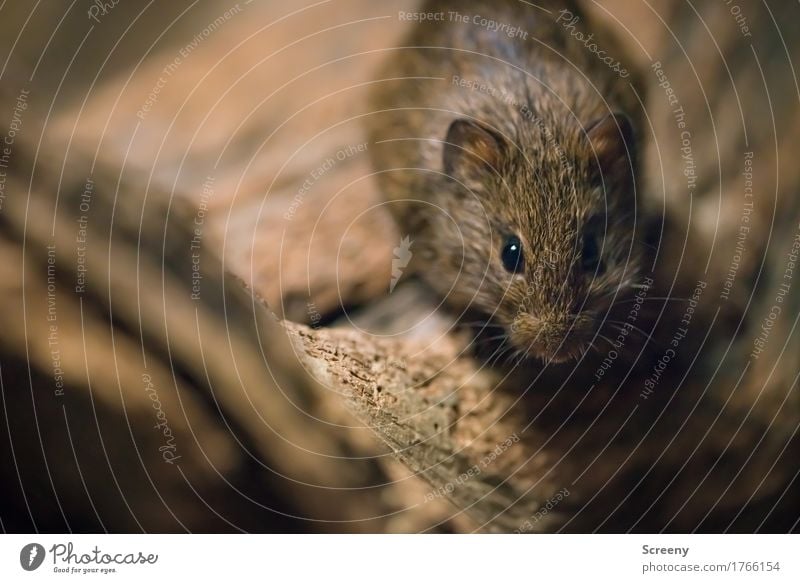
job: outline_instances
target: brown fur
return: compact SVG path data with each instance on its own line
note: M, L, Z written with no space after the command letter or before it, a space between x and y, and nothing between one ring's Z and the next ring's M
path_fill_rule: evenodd
M414 238L415 263L425 279L459 311L477 311L504 328L510 351L560 361L581 355L592 343L613 297L622 295L636 282L641 253L634 240L636 158L632 141L623 141L614 113L623 113L635 121L638 107L629 78L622 79L555 21L563 4L545 2L543 10L514 0L464 3L438 0L427 2L420 11L444 13L444 21L416 24L404 46L391 54L375 82L369 126L373 157L380 185L404 232ZM474 24L448 21L449 10L521 27L528 38L513 38ZM581 269L581 244L586 228L596 228L605 272ZM523 241L525 272L512 275L503 267L500 257L504 239L513 233ZM485 129L497 142L452 131L459 143L443 145L453 120L464 119ZM598 46L620 59L623 53L611 39L603 38L574 6L566 7L581 18L575 29L594 33ZM464 156L445 172L443 158L451 147ZM477 89L459 86L454 77L485 86Z

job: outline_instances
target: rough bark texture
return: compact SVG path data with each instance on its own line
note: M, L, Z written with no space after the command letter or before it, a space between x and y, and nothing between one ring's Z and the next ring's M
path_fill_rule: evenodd
M20 86L31 87L31 97L0 207L0 291L2 411L2 529L14 531L355 531L406 532L789 529L797 518L798 334L799 293L790 296L764 356L742 369L783 274L787 245L798 227L797 167L782 161L773 199L758 209L759 224L774 214L785 219L753 235L731 302L704 302L718 295L735 232L713 227L738 221L722 216L738 208L740 155L723 150L724 171L698 200L702 212L692 214L674 176L684 177L677 147L651 159L649 185L654 206L664 209L664 242L640 326L653 336L629 341L630 358L597 381L604 351L574 366L546 367L533 362L512 371L486 362L424 288L404 278L388 297L396 233L373 184L359 124L366 84L383 49L397 41L405 25L386 17L413 5L355 0L318 6L252 2L184 57L180 51L219 11L206 8L147 52L153 31L122 35L139 10L123 2L92 35L60 91L61 74L26 78L48 39L26 34L13 83L4 81L3 127ZM688 76L677 49L649 6L608 3L622 34L632 34L668 66L673 80ZM786 70L769 78L788 85L776 136L760 125L749 148L765 152L762 167L772 167L797 125L795 89ZM639 395L684 317L684 304L702 277L708 286L693 318L693 329L650 400ZM55 38L39 69L62 72L87 24L83 14L64 22L73 35ZM85 291L76 292L80 204L90 178ZM668 110L654 100L653 127L658 144L675 144ZM150 110L136 116L166 65L182 58ZM695 153L716 161L706 125L697 120ZM685 104L709 116L699 87L681 94ZM33 23L52 31L61 15L39 11ZM677 31L686 18L663 9ZM713 16L721 31L730 25L725 12ZM144 14L151 28L167 16ZM706 273L700 264L723 253ZM770 30L768 13L753 21ZM766 112L763 99L746 107ZM746 75L759 70L742 58ZM730 93L716 102L729 109ZM165 450L181 458L166 462Z

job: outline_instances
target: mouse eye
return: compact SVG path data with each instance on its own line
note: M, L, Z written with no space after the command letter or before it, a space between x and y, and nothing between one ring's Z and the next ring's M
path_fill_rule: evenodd
M501 254L501 259L506 270L512 273L521 273L524 269L524 263L522 249L522 244L519 238L515 235L511 235L505 239Z
M599 274L604 272L604 265L600 256L600 247L596 233L589 232L584 234L581 258L581 266L585 271L594 272Z

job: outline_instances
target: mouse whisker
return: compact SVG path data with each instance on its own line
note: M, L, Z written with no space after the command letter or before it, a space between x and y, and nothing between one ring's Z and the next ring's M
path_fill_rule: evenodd
M637 298L630 298L622 300L623 301L614 302L614 305L620 305L634 302L635 301L689 301L689 298L665 297L650 297L648 298L642 298L637 300Z
M620 320L607 319L606 321L612 324L618 325L620 330L626 326L642 334L645 338L649 338L652 336L652 332L648 334L647 332L640 328L628 322L618 321Z
M652 333L649 334L640 328L639 328L628 323L620 322L612 320L606 320L610 324L618 331L622 332L624 327L619 324L623 324L629 326L633 330L637 332L645 339L646 343L650 342L654 344L657 348L663 348L663 345L661 344L654 338Z
M613 341L597 331L596 336L604 340L610 344L613 349L617 348Z
M487 329L497 328L501 329L504 327L500 324L487 321L475 321L473 322L459 322L458 325L465 327L478 328L482 330Z
M477 338L478 341L481 342L487 343L493 341L507 338L507 334L499 334L501 335L497 335L486 338L482 337Z
M496 355L494 356L490 355L490 359L488 362L489 366L494 366L500 359L502 357L514 348L509 345L504 345L504 347L501 347L495 350Z
M621 282L621 284L610 290L604 294L598 297L596 301L601 302L613 296L616 296L622 298L627 298L627 285ZM612 302L613 304L622 303L615 300ZM630 300L626 299L625 301L633 300L636 298L630 298Z
M597 346L595 342L596 338L591 338L589 342L589 346L586 351L587 353L590 349L594 349L594 350L599 352L599 347Z
M514 347L509 344L504 342L495 347L491 354L485 357L484 361L490 365L496 361L505 353Z
M513 363L514 367L515 367L522 364L527 357L526 353L522 351L516 350L513 356L514 361Z

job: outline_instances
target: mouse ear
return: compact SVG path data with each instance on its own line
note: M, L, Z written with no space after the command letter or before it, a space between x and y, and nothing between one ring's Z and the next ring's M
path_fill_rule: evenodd
M592 170L592 182L598 186L612 182L628 180L632 179L635 156L635 139L633 125L628 116L622 113L612 113L589 124L586 129L588 140L587 152Z
M484 125L474 121L465 119L457 119L451 123L445 139L443 156L444 170L448 175L475 178L489 171L498 171L501 162L506 150L506 143L504 138Z

